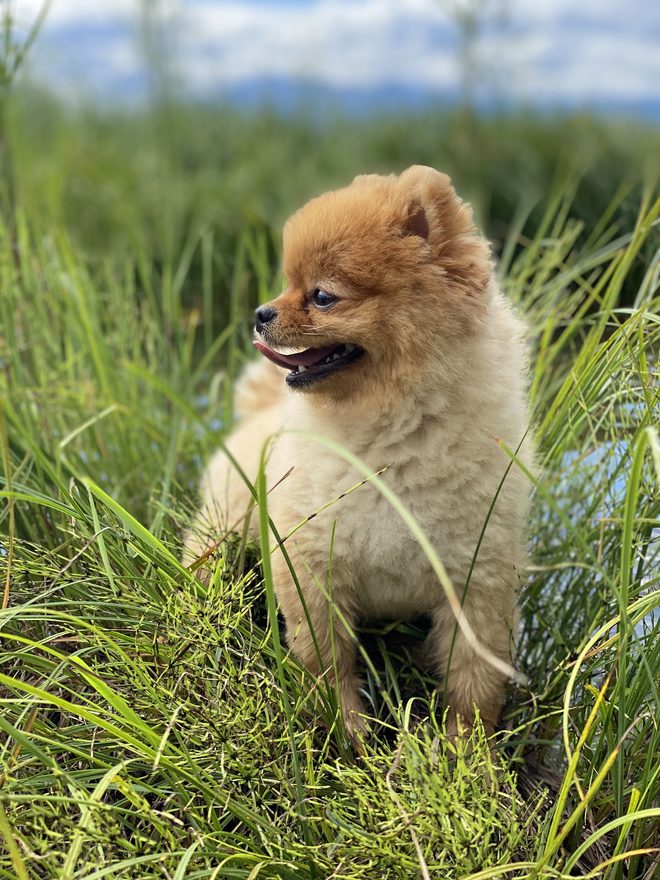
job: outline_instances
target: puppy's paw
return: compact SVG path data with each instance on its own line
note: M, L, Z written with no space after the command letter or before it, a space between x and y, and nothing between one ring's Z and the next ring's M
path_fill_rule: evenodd
M446 751L450 764L455 766L457 762L466 763L477 775L489 780L492 776L492 760L496 753L493 725L479 720L474 715L468 719L464 719L460 713L454 711L450 708L447 714L445 727L446 733ZM490 761L485 756L486 754L490 755Z
M352 745L358 754L363 754L363 743L369 739L371 732L364 705L356 692L347 692L343 691L341 695L341 713L344 726Z
M446 720L446 730L447 738L453 741L460 739L465 740L469 739L472 735L477 722L474 713L467 717L463 716L460 712L454 710L450 707L448 710ZM494 735L494 726L487 721L482 719L481 722L485 736L488 740Z
M471 732L472 726L471 722L468 725L460 714L450 709L447 714L446 721L446 732L447 738L453 742L459 739L464 739Z

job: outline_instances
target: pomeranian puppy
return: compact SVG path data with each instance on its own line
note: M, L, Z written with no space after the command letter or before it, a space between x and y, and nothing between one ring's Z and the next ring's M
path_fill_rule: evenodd
M275 300L256 309L255 345L264 359L249 366L236 386L238 425L225 445L251 481L256 479L263 445L276 434L268 459L269 512L297 572L304 605L281 550L275 544L272 558L275 586L291 649L313 675L326 675L335 684L347 730L353 736L366 728L356 661L355 623L364 619L402 619L425 614L433 619L427 645L448 697L450 734L473 722L477 711L489 734L497 723L504 693L516 610L516 587L525 559L529 482L502 446L514 451L527 468L533 467L533 451L527 433L526 354L525 328L497 287L488 243L475 229L470 208L458 198L447 176L427 167L413 166L399 176L360 175L348 186L311 200L286 222L283 237L285 289ZM203 558L227 530L241 530L248 515L253 535L257 530L251 493L222 450L211 461L201 482L202 508L186 539L186 563ZM395 492L433 545L462 603L461 627L427 555L382 492L341 455L318 442L319 435L348 449Z

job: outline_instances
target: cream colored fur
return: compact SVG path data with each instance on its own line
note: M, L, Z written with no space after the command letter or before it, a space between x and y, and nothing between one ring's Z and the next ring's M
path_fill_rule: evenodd
M424 358L399 381L377 391L336 396L289 390L284 381L285 371L264 360L250 365L237 386L238 425L226 444L252 481L256 478L263 443L279 432L268 460L269 510L280 534L285 535L363 478L350 464L298 430L329 438L343 445L375 471L385 468L383 476L431 540L460 596L491 504L510 460L499 443L516 450L527 432L525 329L491 278L480 292L480 312L469 327L426 347ZM438 672L445 673L456 622L443 590L415 539L376 487L366 483L311 519L285 543L300 580L322 656L320 663L283 555L276 547L272 555L277 595L286 621L289 644L304 664L314 673L336 678L346 725L353 734L365 726L356 670L356 646L353 638L334 613L332 639L327 595L330 552L333 528L332 600L350 626L364 618L405 618L425 612L433 618L429 647ZM478 639L501 660L509 661L516 606L516 589L524 566L529 484L515 464L509 471L482 540L463 610ZM186 540L187 562L199 556L228 529L239 530L251 503L251 494L221 451L210 462L201 483L202 509ZM503 674L475 652L473 645L458 631L445 686L451 711L449 726L455 730L458 716L470 723L477 707L489 731L497 724L505 683ZM531 442L525 439L518 455L533 468ZM360 361L352 369L359 382Z

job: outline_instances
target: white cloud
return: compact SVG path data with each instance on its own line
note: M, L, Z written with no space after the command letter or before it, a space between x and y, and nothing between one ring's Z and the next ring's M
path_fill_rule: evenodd
M92 22L105 21L124 16L132 16L140 9L140 0L84 0L51 0L47 14L48 27L76 24L82 21ZM19 25L26 27L33 22L44 6L44 0L16 0L11 5Z
M456 8L457 0L319 0L309 3L207 0L53 0L41 40L51 65L57 46L68 56L68 69L75 67L76 45L66 45L66 32L74 30L82 42L87 28L98 46L103 25L110 32L103 53L106 64L137 75L140 69L135 29L130 29L143 9L157 9L172 25L177 50L177 66L183 82L194 92L210 93L257 78L304 77L344 88L368 88L388 83L442 90L457 88L460 78L456 22L449 10ZM652 0L584 0L579 6L572 0L493 0L491 7L507 10L507 24L486 29L479 44L479 58L484 59L484 71L495 71L502 95L550 102L660 99L660 5ZM40 0L16 0L13 6L24 28L41 6ZM35 48L37 72L48 74L38 62L39 46ZM90 51L82 53L88 66ZM84 72L93 80L93 68Z
M431 27L449 27L437 4L417 0L401 3L386 0L364 0L352 3L324 0L311 6L279 5L253 7L244 3L201 4L186 11L183 55L187 70L202 83L218 80L231 83L255 76L306 76L340 86L374 86L386 80L404 83L423 83L443 86L453 82L455 66L449 58L434 50Z

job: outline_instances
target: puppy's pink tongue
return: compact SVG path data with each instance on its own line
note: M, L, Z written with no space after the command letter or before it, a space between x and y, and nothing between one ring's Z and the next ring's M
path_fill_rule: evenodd
M260 353L278 365L287 368L294 368L298 366L308 367L322 360L334 351L337 346L328 346L321 348L311 348L295 354L289 355L285 355L275 351L259 340L254 340L253 343Z

